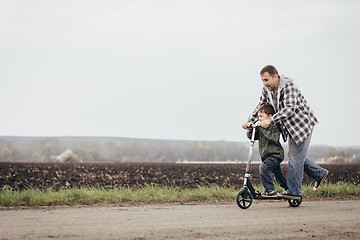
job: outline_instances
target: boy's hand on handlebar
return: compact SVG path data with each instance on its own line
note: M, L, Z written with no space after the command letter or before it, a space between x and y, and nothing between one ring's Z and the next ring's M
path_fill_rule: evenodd
M266 119L266 120L260 122L259 121L257 125L263 128L268 128L270 126L271 122L271 120L270 119Z
M243 122L242 128L245 129L250 129L252 124L251 122L245 122L244 124Z

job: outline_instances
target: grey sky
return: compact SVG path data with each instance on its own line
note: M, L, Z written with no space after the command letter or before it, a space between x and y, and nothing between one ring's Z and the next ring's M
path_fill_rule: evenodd
M267 64L274 64L281 73L293 78L314 111L320 122L315 128L312 144L343 145L360 145L359 134L360 127L356 123L360 117L358 109L359 98L358 59L360 52L360 1L264 1L201 1L197 0L185 1L153 0L145 1L8 1L0 0L0 104L1 114L0 135L45 136L111 136L168 139L246 141L245 132L241 127L259 100L262 84L259 75L260 69Z

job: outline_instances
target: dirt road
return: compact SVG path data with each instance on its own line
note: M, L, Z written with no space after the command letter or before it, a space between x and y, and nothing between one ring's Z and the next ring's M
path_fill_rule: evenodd
M21 209L6 209L0 210L0 239L136 239L296 239L360 239L360 200L343 200L309 201L305 199L300 207L296 208L288 207L287 202L275 201L255 201L249 209L243 210L238 207L235 202L218 203L182 204L153 204L116 206L112 205L87 206L44 207Z

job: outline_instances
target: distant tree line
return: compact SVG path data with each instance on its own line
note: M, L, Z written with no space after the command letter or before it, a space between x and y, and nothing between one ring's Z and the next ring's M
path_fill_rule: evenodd
M220 161L231 161L246 162L248 155L249 144L245 143L218 141L178 141L156 140L128 140L120 138L108 138L85 137L81 138L71 137L50 138L4 137L0 137L0 161L55 161L55 156L59 155L68 149L72 150L85 162L162 162L191 161L205 161L209 162ZM350 159L359 158L360 148L338 148L327 146L310 146L308 155L315 160L320 159L334 159L338 161L347 161ZM252 161L260 161L260 157L257 148L255 148ZM287 152L287 146L283 145L286 152Z

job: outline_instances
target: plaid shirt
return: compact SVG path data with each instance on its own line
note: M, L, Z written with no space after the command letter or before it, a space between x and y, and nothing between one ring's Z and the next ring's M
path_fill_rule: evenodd
M248 122L255 122L258 120L257 111L260 106L265 103L271 103L275 108L280 110L274 114L272 118L275 123L279 124L282 134L284 141L286 141L289 134L295 142L298 145L304 141L311 133L314 126L318 121L300 91L295 85L291 79L281 75L281 82L283 82L279 88L279 94L277 104L274 104L271 93L264 85L262 92L259 103L252 114L249 118Z

